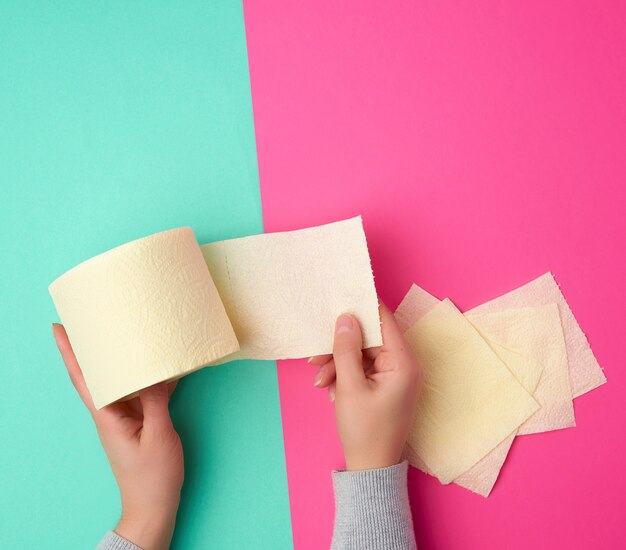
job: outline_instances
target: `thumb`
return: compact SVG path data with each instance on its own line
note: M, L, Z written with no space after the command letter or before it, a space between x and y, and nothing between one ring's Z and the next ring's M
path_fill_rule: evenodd
M149 430L160 429L171 426L171 420L168 409L169 395L168 388L166 383L160 383L144 389L140 392L139 396L143 411L144 421L144 427Z
M362 336L360 327L356 318L348 314L342 314L336 321L334 338L333 355L336 372L337 386L339 392L344 387L353 387L364 384L366 380L363 368L362 355Z

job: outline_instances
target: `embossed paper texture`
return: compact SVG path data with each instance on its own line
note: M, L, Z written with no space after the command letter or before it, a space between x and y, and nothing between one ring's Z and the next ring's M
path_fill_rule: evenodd
M303 357L332 352L333 329L336 318L343 312L353 313L359 320L363 330L364 348L382 345L377 298L361 218L354 219L291 232L259 235L204 245L201 248L235 330L241 347L238 358L276 359Z
M152 384L181 376L239 349L237 339L192 230L187 227L157 234L124 245L86 261L68 272L51 284L49 289L59 315L66 329L95 405L99 408Z
M382 343L376 293L361 217L327 225L297 231L253 236L199 246L190 228L179 228L137 240L90 259L69 271L51 284L49 289L60 317L67 331L95 405L99 408L155 383L180 377L204 366L240 358L267 359L294 358L326 353L332 349L333 324L341 312L351 312L361 321L365 346L376 346Z

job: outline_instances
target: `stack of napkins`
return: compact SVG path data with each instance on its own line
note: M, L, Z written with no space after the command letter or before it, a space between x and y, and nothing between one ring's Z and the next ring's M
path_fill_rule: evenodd
M553 276L549 272L536 280L463 314L447 299L441 301L414 284L397 309L395 314L411 350L425 372L425 380L406 448L407 457L412 465L436 477L444 484L453 482L486 497L492 490L514 438L519 435L543 432L575 426L573 399L605 383L606 379Z

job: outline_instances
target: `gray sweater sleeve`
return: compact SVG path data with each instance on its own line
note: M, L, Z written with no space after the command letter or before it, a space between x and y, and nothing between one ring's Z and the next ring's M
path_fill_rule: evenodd
M143 550L138 546L124 538L120 536L113 531L109 531L100 542L96 548L96 550Z
M339 471L332 472L335 496L336 515L331 550L415 550L416 546L407 488L407 473L408 463L405 461L400 464L385 468L355 472Z

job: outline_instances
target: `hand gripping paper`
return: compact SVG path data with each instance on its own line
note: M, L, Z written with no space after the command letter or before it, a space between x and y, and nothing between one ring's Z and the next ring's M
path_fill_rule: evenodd
M333 328L336 317L343 312L354 313L363 327L365 347L382 344L376 294L362 223L359 217L305 230L254 236L199 246L190 228L174 229L126 244L86 261L63 275L50 285L49 289L60 317L65 326L95 404L99 408L155 383L180 377L206 365L244 357L259 359L294 358L326 353L332 349Z

